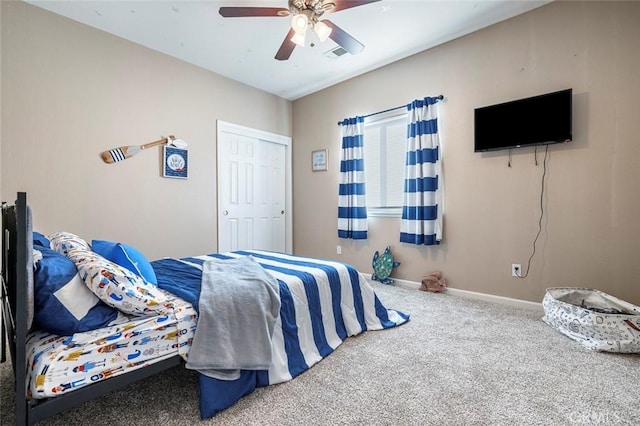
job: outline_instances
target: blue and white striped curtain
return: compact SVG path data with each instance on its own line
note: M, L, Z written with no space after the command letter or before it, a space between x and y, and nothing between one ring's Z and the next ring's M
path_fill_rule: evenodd
M405 186L403 200L400 241L418 245L437 245L442 239L442 183L440 149L438 129L438 110L437 103L439 99L434 97L428 97L421 100L416 100L407 106L408 111L407 118L408 129L406 151Z
M338 238L355 239L367 239L367 229L368 231L365 191L364 156L363 137L364 117L359 116L341 121L342 141L338 210Z

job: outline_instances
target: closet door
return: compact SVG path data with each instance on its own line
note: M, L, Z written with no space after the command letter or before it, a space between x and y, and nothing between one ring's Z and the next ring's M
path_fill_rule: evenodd
M234 129L218 131L218 251L222 252L238 250L253 249L287 252L287 151L288 145L268 140Z

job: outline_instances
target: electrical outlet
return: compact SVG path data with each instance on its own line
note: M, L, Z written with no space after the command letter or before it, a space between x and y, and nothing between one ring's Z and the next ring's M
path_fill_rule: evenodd
M512 276L513 277L521 277L522 273L521 266L520 264L512 264L511 268Z
M342 253L342 249L340 245L337 245L337 254L341 254Z

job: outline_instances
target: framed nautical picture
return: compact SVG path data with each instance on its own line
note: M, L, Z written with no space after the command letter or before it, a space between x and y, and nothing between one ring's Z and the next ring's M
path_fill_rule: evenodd
M325 148L324 150L320 150L312 151L312 171L324 171L328 170L328 152Z
M163 170L163 177L187 179L188 177L188 150L182 149L166 145L168 146L164 146L164 152L163 159L164 157Z

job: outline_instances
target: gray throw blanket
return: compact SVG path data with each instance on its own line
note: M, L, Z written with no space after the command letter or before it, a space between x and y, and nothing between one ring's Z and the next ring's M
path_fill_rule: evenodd
M202 268L202 285L199 300L199 316L196 330L188 356L186 367L213 378L224 380L234 380L240 377L240 369L255 370L267 370L272 363L271 339L280 308L279 286L276 280L263 269L252 256L244 256L239 258L227 259L215 259L204 261Z

